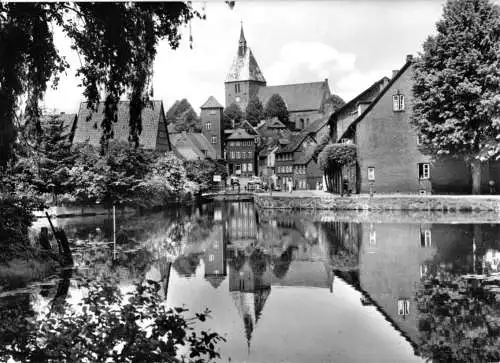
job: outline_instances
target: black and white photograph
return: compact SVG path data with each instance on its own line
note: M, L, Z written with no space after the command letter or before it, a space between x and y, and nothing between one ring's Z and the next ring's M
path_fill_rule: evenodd
M190 1L0 2L0 363L157 363L199 363L500 362L500 0L245 0L237 1Z

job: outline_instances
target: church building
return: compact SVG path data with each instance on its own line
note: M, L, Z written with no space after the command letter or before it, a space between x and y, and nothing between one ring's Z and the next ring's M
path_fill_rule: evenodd
M331 95L327 79L315 82L282 85L268 86L264 77L251 50L248 46L244 34L242 27L240 36L237 54L231 66L226 78L225 85L225 103L227 107L234 102L245 112L246 108L251 97L258 97L265 108L267 102L273 94L279 94L284 100L288 110L290 122L296 130L302 130L315 120L323 116L330 111L325 103Z

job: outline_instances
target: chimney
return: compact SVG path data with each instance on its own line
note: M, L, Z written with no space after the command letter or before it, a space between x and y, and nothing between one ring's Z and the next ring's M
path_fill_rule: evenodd
M392 70L392 75L391 79L396 77L397 73L398 75L399 70Z
M409 63L413 62L413 56L412 54L408 54L407 56L406 54L406 62Z

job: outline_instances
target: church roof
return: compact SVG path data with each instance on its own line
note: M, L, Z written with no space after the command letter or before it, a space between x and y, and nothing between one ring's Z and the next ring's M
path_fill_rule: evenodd
M214 289L218 288L225 279L227 277L224 275L206 275L205 278L211 285Z
M264 106L273 94L279 94L285 102L289 112L309 110L320 110L324 101L330 94L328 83L325 79L325 81L317 82L293 84L263 87L259 88L258 97Z
M208 108L225 108L212 96L210 96L206 102L200 107L201 109Z
M95 112L88 107L86 102L81 102L77 118L77 124L74 136L73 142L78 143L87 142L95 146L99 146L102 133L101 123L104 118L104 102L100 102ZM139 140L140 146L149 149L163 148L164 146L158 144L158 135L160 130L166 132L166 124L164 120L163 102L159 101L153 101L143 109L141 114L142 122L142 131ZM113 140L119 140L128 142L129 132L129 113L130 101L119 101L117 105L117 122L112 124L113 131L114 135Z
M226 82L248 81L248 80L261 82L265 83L266 81L250 48L247 47L243 32L243 28L241 28L241 32L240 36L238 52L234 59L226 78Z

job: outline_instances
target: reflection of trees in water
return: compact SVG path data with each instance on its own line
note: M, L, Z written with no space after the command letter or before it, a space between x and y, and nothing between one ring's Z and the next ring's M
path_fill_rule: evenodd
M487 362L500 360L500 302L495 298L495 294L485 289L484 285L479 281L469 281L460 276L445 272L441 272L425 279L416 294L419 313L419 329L421 333L421 340L420 351L423 356L434 361L452 362Z
M293 259L293 251L298 248L294 246L289 246L280 256L272 256L272 270L274 275L279 279L283 279L286 275L289 269L291 263Z
M359 260L359 252L361 244L361 224L357 223L334 222L319 223L320 232L324 234L324 237L329 246L330 255L328 257L335 268L342 269L354 269L358 268Z
M196 270L200 263L201 253L194 254L190 254L185 256L184 255L180 256L173 262L173 266L177 273L181 276L189 277L195 274Z
M264 273L268 264L269 260L269 256L259 249L255 249L251 254L249 260L250 266L252 270L256 277L261 277Z
M229 265L234 271L239 272L243 266L245 262L246 258L244 253L240 253L239 254L237 250L230 250L229 253Z

